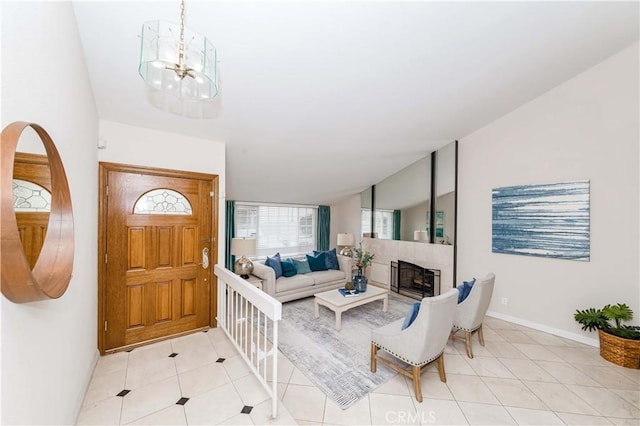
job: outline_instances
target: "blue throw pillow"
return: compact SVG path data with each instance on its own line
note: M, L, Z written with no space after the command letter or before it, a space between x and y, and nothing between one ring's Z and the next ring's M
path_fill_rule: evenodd
M339 263L337 257L336 249L335 248L330 250L324 251L318 251L314 250L314 255L316 255L320 253L324 253L325 255L325 260L327 268L328 269L340 270Z
M275 272L276 279L283 275L282 270L280 254L276 253L273 257L267 257L266 262L265 260L265 265L271 267Z
M407 314L404 321L401 329L403 330L407 328L413 323L416 318L418 314L421 303L419 302L415 302Z
M300 260L292 259L294 264L296 268L297 274L306 274L310 272L311 272L310 266L307 260Z
M465 300L468 296L472 288L475 283L475 278L474 278L470 281L463 281L463 285L460 287L458 287L459 294L458 297L458 303L460 303Z
M285 277L291 277L296 275L297 273L296 267L293 261L293 259L289 258L284 260L281 263L282 271L282 275Z
M311 271L325 271L328 269L326 263L326 257L324 253L317 253L319 254L313 255L306 254L306 257L310 267Z

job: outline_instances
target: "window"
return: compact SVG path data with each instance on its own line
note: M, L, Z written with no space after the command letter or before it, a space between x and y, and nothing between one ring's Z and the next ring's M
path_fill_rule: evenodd
M383 239L393 239L393 210L375 210L374 227L376 238ZM372 232L371 227L371 209L361 209L361 226L362 234L369 234Z
M316 238L317 208L304 206L263 205L237 202L235 209L235 237L243 237L256 238L256 252L255 257L263 257L272 255L279 251L282 255L298 254L310 252L316 248Z
M371 227L371 209L361 209L361 235L369 234L372 232Z
M377 238L384 239L393 239L393 210L376 210L375 212L374 223L375 231L378 235L377 234Z
M192 207L188 200L180 193L170 189L161 188L149 191L142 195L135 204L134 209L134 214L163 214L188 215L192 215Z
M50 212L51 202L51 193L45 188L32 182L18 179L14 179L12 184L13 198L13 204L15 212Z

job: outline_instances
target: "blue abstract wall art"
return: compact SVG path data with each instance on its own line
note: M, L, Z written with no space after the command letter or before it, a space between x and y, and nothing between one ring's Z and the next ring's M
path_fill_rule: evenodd
M590 184L589 180L574 181L537 185L526 185L497 188L492 190L492 252L499 253L547 257L585 261L590 260Z

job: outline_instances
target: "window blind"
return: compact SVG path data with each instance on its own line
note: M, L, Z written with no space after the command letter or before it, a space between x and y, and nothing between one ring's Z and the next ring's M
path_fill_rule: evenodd
M256 239L256 253L254 257L262 257L274 255L277 251L284 255L310 252L316 248L316 232L317 208L306 206L277 205L243 204L237 201L235 211L236 237L247 237Z

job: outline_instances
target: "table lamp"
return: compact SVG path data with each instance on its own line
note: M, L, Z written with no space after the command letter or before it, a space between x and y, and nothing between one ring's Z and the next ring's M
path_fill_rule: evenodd
M234 272L243 278L248 279L250 274L253 270L253 263L245 256L250 255L254 255L256 250L256 240L253 238L233 238L231 244L231 254L235 256L242 256L234 263Z
M354 235L349 233L338 233L337 236L337 246L343 246L339 254L345 256L352 257L353 253L351 248L354 244L355 240Z
M425 230L415 230L414 233L414 240L417 241L428 241L428 232Z

